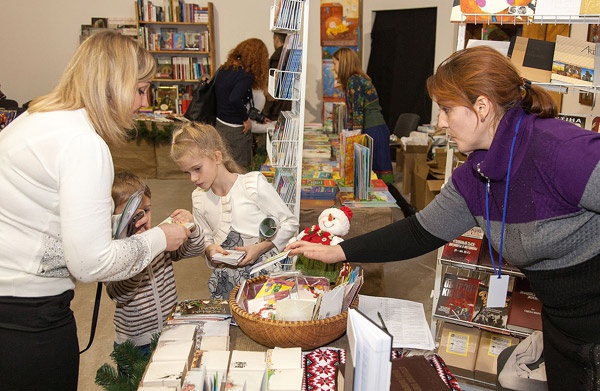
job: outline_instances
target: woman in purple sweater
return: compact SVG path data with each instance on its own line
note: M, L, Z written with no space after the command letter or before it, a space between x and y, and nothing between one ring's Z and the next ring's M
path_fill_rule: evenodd
M482 46L459 51L450 56L427 81L428 92L440 108L438 123L456 143L460 151L469 154L467 161L453 172L452 177L433 201L417 214L370 233L346 240L337 246L321 246L299 241L288 246L292 252L329 263L345 260L353 262L386 262L411 258L434 250L475 226L482 227L492 246L500 254L496 259L497 271L500 275L502 258L518 267L529 280L535 293L543 305L544 356L549 390L598 390L600 381L600 242L600 135L556 118L557 108L549 93L522 78L508 59L492 48Z

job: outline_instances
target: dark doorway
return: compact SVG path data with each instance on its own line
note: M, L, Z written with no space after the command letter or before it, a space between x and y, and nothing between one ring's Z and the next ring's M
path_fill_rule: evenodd
M418 113L421 117L421 124L431 123L431 114L432 104L425 87L427 77L433 74L434 68L435 43L437 8L422 8L415 9L384 11L376 11L372 33L371 51L367 71L378 93L383 114L392 133L397 118L402 113L407 112Z

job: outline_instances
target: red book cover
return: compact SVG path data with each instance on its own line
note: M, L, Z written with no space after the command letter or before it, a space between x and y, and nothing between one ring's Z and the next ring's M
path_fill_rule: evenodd
M481 252L483 237L483 231L480 227L475 227L449 242L443 247L441 258L448 261L459 262L470 264L477 264L480 252Z
M541 314L542 304L533 292L528 281L525 279L519 278L515 280L515 286L513 290L511 302L508 315L507 329L515 331L519 331L529 333L535 330L542 330L542 323Z
M471 321L474 315L474 311L477 299L478 288L480 281L476 278L459 276L454 274L446 273L444 277L443 283L434 315L465 321Z

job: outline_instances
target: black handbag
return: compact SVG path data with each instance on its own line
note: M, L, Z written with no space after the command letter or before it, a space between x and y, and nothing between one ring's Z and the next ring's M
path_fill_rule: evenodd
M190 120L204 123L212 125L216 125L216 102L215 81L218 73L218 69L214 76L209 80L202 80L192 94L192 99L187 110L184 114L184 117Z

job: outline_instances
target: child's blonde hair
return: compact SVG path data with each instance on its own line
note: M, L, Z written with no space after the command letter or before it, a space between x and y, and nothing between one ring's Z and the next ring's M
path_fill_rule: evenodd
M151 193L150 189L140 177L133 173L125 171L121 172L116 172L114 179L111 194L116 208L117 207L126 203L131 196L138 191L143 190L146 197L151 198Z
M213 158L216 151L220 151L222 155L222 160L223 164L228 171L232 173L244 173L244 170L233 160L229 151L224 141L213 126L196 122L192 122L185 125L173 133L171 149L171 158L176 162L185 156L199 154Z

